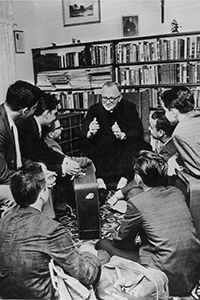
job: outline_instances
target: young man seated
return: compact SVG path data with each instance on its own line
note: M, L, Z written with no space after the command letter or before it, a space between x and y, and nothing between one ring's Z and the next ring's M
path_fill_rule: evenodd
M61 140L61 134L63 129L62 127L59 119L56 119L51 125L50 127L48 126L43 127L42 134L43 137L45 142L48 146L49 147L55 151L56 151L61 154L76 162L78 162L81 168L85 168L88 165L92 163L92 160L86 157L70 157L64 154L62 148L59 143Z
M11 190L15 200L18 205L14 207L8 212L4 216L0 221L0 245L0 296L4 299L55 299L54 290L51 282L49 270L49 262L52 258L55 263L62 267L65 272L77 279L85 286L93 285L98 281L100 269L99 259L91 252L84 252L77 249L69 236L65 227L61 224L48 217L43 213L43 209L48 199L48 190L44 174L39 164L32 164L20 171L18 171L11 177Z
M141 151L136 158L134 165L135 177L135 181L138 186L142 188L143 192L129 200L127 205L127 209L122 220L119 230L115 232L112 239L102 239L96 245L96 249L106 250L111 256L116 255L136 261L147 267L156 268L165 272L168 277L170 294L174 296L184 296L188 295L193 287L198 281L200 277L200 242L197 235L189 209L185 201L184 195L178 188L171 186L165 186L167 179L167 172L168 170L167 163L163 157L150 151ZM137 251L134 242L139 233L141 240L141 245Z
M172 134L176 126L171 125L165 116L165 111L156 111L151 114L150 121L149 131L153 139L157 141L161 145L154 151L162 155L165 159L167 161L177 152L176 148L172 139ZM108 201L109 204L114 205L118 200L123 199L127 200L134 196L138 194L142 191L137 185L134 180L129 183L123 188L117 191ZM178 175L182 177L175 176L169 177L169 184L174 185L182 190L187 200L189 205L189 193L185 184L184 178L180 174Z
M37 106L38 101L41 95L41 90L28 82L19 80L14 83L10 85L7 91L6 95L6 99L4 103L0 105L0 209L2 212L8 209L15 204L15 202L11 193L9 185L11 175L17 170L22 167L23 163L19 146L18 133L16 126L16 122L21 119L25 118L33 114Z
M63 182L65 186L65 190L64 201L62 207L55 199L60 197L54 197L54 210L61 210L65 212L67 208L67 204L74 204L72 183L71 182L71 176L77 175L81 170L79 163L67 157L62 153L55 151L45 143L42 137L42 128L45 126L49 126L56 120L57 116L57 108L58 102L54 95L47 93L43 92L40 98L33 116L28 117L27 119L22 122L18 123L19 140L22 157L36 162L42 162L47 166L48 170L55 171L58 176L57 177L55 188L59 190L60 186L60 182Z
M92 164L92 160L86 157L70 157L64 154L61 147L59 143L61 139L61 134L63 129L62 127L59 119L57 119L53 122L52 122L51 126L44 126L42 132L42 136L44 140L44 141L48 146L48 147L64 156L70 161L78 163L81 169L82 170L86 169L88 165ZM66 205L66 194L68 197L68 204L72 206L73 207L75 206L74 193L73 185L71 179L66 185L66 178L62 177L58 177L57 179L57 183L54 187L54 205L55 209L57 207L61 211L63 207L64 212L65 211Z

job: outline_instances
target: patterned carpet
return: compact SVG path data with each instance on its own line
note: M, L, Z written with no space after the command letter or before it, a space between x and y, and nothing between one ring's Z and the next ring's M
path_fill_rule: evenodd
M113 231L119 227L121 223L123 216L121 213L111 210L109 204L105 203L104 205L100 207L100 211L101 231L101 238L108 238L112 236ZM75 209L70 209L66 215L60 215L62 216L57 215L57 219L65 226L70 236L74 241L77 247L79 247L86 244L91 244L95 245L98 240L97 239L91 240L81 240L79 239L78 230L78 224L77 220L76 211ZM174 297L170 296L169 300L193 300L195 299L191 296L185 297ZM113 195L114 191L109 191L106 201ZM136 239L136 243L140 243L140 238Z
M101 238L108 238L112 236L113 231L119 227L121 223L123 216L121 213L111 210L109 204L105 203L104 205L100 207L100 211L101 231ZM58 217L59 221L65 226L70 236L74 241L77 247L79 247L86 244L91 244L95 245L98 240L97 239L93 240L81 240L79 239L78 230L78 224L76 214L76 210L74 209L67 213L67 215ZM193 300L195 299L191 296L185 297L174 297L170 296L168 300ZM106 201L114 194L114 191L109 191ZM136 239L136 243L140 243L140 238Z
M100 211L101 233L101 238L103 238L107 237L107 238L111 237L114 230L118 228L120 224L123 217L123 215L122 214L112 210L110 210L110 206L106 203L104 205L100 207ZM75 242L77 246L80 246L84 244L95 244L97 241L97 239L93 240L81 240L79 239L78 230L78 226L76 210L74 208L73 210L69 210L65 216L61 216L57 215L57 219L65 226L67 231L70 236ZM114 192L115 191L109 191L106 201L111 197Z

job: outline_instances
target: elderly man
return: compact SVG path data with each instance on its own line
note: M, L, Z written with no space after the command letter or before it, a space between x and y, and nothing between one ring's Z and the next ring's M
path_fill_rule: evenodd
M89 157L93 162L96 168L96 174L99 186L99 189L104 189L106 192L106 184L110 182L116 184L117 188L120 188L126 185L127 181L132 178L132 157L141 149L143 141L143 128L134 103L127 101L120 91L120 87L116 82L108 81L102 86L101 102L97 103L90 107L86 117L83 123L83 128L80 137L83 151L83 155Z

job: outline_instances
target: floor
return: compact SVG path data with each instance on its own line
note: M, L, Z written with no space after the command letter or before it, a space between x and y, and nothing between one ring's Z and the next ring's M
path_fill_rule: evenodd
M113 231L117 229L120 225L123 216L122 214L115 211L112 211L107 203L104 204L104 205L100 207L101 229L101 238L108 238L112 236ZM76 211L74 208L73 210L69 209L68 213L65 215L57 215L57 217L61 223L65 226L68 232L68 233L74 241L77 247L78 247L84 244L90 244L95 245L95 244L98 240L99 239L89 240L83 240L79 239L78 226L78 224L76 215ZM170 296L169 300L194 300L193 296L189 297L174 297ZM115 191L109 191L107 198L111 197L114 192Z
M123 216L122 214L115 211L111 211L109 206L108 204L104 204L104 205L100 207L101 232L101 238L103 238L107 237L107 238L111 237L114 230L118 228L121 222L121 220ZM78 228L78 224L76 215L76 211L75 209L71 210L69 209L68 213L64 216L58 214L57 219L65 226L67 231L70 236L75 242L77 246L88 243L91 244L95 244L98 240L99 239L89 240L80 240L79 237ZM113 191L109 191L109 193L107 197L107 200L113 193Z

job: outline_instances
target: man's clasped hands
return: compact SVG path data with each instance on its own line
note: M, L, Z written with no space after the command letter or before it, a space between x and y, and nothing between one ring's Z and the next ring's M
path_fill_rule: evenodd
M89 138L95 135L100 128L100 126L98 122L96 117L95 116L92 122L91 122L89 126L89 130L87 134L88 139ZM123 132L121 130L117 122L115 122L111 128L111 129L113 133L116 137L117 139L124 140L126 138L126 134Z

